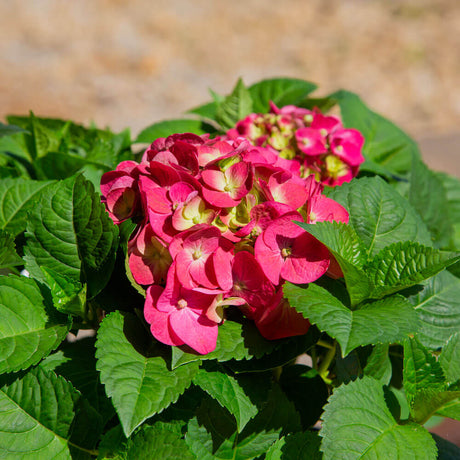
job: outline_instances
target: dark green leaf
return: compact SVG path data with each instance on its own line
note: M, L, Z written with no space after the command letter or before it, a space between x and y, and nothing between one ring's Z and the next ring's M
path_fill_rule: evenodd
M189 450L180 432L178 434L172 427L160 422L158 422L152 426L144 425L127 443L128 448L126 454L126 460L150 459L187 460L194 460L195 458Z
M110 277L115 260L118 241L118 230L107 214L98 194L95 193L92 185L79 175L51 185L43 192L41 201L36 205L29 218L26 236L27 244L25 248L26 269L36 278L47 281L40 268L44 267L74 281L87 282L89 295L94 296L104 287Z
M446 440L435 434L432 434L437 446L438 452L438 460L458 460L460 457L460 447Z
M409 300L415 308L418 317L420 321L420 327L417 336L421 343L430 349L436 349L442 347L452 334L456 333L460 327L460 280L450 273L445 271L437 275L426 282L422 291L409 297Z
M9 276L0 276L0 308L2 320L0 324L0 373L17 371L35 364L59 345L65 337L69 329L69 325L66 316L50 314L39 289L34 281L25 277Z
M298 105L306 96L317 88L316 84L301 79L285 78L275 78L273 79L263 80L252 85L248 89L253 102L253 111L259 113L267 113L269 110L269 101L274 102L279 108L288 105Z
M410 202L418 212L430 231L436 247L448 247L453 233L453 228L448 204L446 191L441 180L437 176L435 172L431 171L421 160L414 160L412 167L410 180L409 199Z
M164 138L177 133L193 133L199 135L215 132L215 128L210 125L203 122L204 121L189 119L177 119L173 120L167 120L155 123L142 130L135 140L136 143L151 143L158 138Z
M404 425L398 425L389 410L385 402L383 387L381 383L368 377L347 384L335 389L326 406L323 418L323 425L319 435L323 437L321 448L325 460L352 460L366 458L404 459L423 460L435 460L437 452L435 443L427 430L416 423L408 423Z
M23 133L27 131L23 129L22 128L14 125L7 125L0 122L0 137L14 135L12 134Z
M382 345L376 345L373 349L369 357L368 357L366 365L363 370L364 374L377 380L381 381L383 384L388 385L391 379L392 375L392 367L390 359L388 353L390 347L386 344Z
M312 323L317 325L319 329L328 333L331 337L336 338L341 346L343 357L359 346L380 343L391 343L402 339L417 329L417 320L415 311L403 297L395 295L381 300L361 305L359 309L353 311L349 309L339 300L323 288L315 284L310 284L305 288L288 283L284 287L284 292L291 305Z
M167 368L169 364L157 350L146 351L152 339L147 336L142 324L137 318L132 315L114 312L105 318L99 331L96 346L97 369L101 374L101 380L105 387L107 395L111 398L120 419L124 431L127 437L145 420L155 414L160 412L178 399L179 397L191 383L194 376L198 370L198 363L184 365L172 371ZM138 349L143 350L143 355Z
M383 166L394 173L404 173L410 171L413 158L420 158L420 153L416 143L410 137L394 124L385 118L369 109L356 94L342 90L330 95L330 97L337 99L340 107L343 122L345 127L358 129L365 136L365 143L363 149L364 156Z
M301 418L302 428L306 429L316 424L322 412L322 408L326 403L328 396L328 388L324 381L315 370L303 365L297 364L296 365L288 366L283 369L279 382L283 391L289 399L294 405Z
M241 79L239 79L231 94L224 99L224 101L218 104L216 116L216 121L226 130L231 128L240 120L253 111L253 105L251 95Z
M249 420L257 414L257 409L245 393L243 388L239 384L237 380L217 367L212 367L208 370L201 368L194 378L193 383L198 386L215 399L235 417L239 433L245 427Z
M273 444L268 451L265 458L267 460L321 460L323 457L320 451L320 444L321 440L316 432L306 431L287 435Z

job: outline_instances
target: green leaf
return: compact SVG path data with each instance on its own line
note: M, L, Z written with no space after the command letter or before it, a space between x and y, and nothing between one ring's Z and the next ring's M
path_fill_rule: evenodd
M27 244L24 249L26 254L26 268L32 275L40 280L47 281L41 269L42 267L57 273L76 282L88 282L88 292L91 298L103 288L109 279L114 265L118 240L118 229L113 223L106 212L98 194L94 192L93 186L81 176L76 176L49 186L44 192L41 200L30 214L26 235Z
M436 414L442 416L447 417L460 421L460 398L457 398L457 399L449 402L445 404L441 408L437 410Z
M418 212L430 231L436 247L448 247L450 241L453 233L453 228L447 200L447 194L442 182L438 177L435 172L431 171L421 160L414 160L412 167L410 180L409 199L410 202Z
M224 99L224 101L218 104L216 115L216 121L226 130L232 128L236 123L238 121L242 119L247 115L253 111L253 105L251 95L247 88L245 86L241 78L238 81L231 94Z
M448 383L453 383L460 379L460 333L455 333L457 334L452 335L446 344L443 348L441 353L439 357L439 362L443 369Z
M389 352L389 347L387 343L383 345L376 345L373 349L369 357L368 357L366 365L363 370L364 375L371 377L377 380L381 381L382 384L388 385L391 379L392 375L392 367L388 352Z
M431 349L436 349L442 347L452 334L456 333L460 328L460 280L447 271L443 271L426 282L422 290L408 298L414 307L420 322L420 328L417 334L417 337L423 345Z
M350 215L350 223L367 248L371 258L387 246L402 241L414 241L428 246L432 245L430 234L420 217L407 200L402 197L395 189L379 177L368 178L364 177L334 188L327 195L345 206Z
M35 364L59 345L65 337L69 329L67 317L49 313L39 288L33 280L24 277L10 276L0 276L0 316L2 320L0 324L0 373L17 371Z
M352 226L343 223L333 222L319 222L315 224L306 224L297 222L297 224L311 234L326 246L333 255L342 269L350 298L352 304L355 305L370 297L370 292L372 287L363 268L364 264L367 260L365 247Z
M342 119L345 127L358 129L362 133L365 138L365 143L363 149L364 156L383 166L394 173L398 174L402 174L410 171L413 158L420 158L420 153L416 143L405 133L399 128L387 119L369 109L356 94L342 90L330 95L330 97L337 99L341 112Z
M316 432L306 431L287 435L273 444L268 451L265 458L267 460L322 460L322 455L320 451L320 444L321 440Z
M216 101L212 101L212 102L207 103L191 109L186 112L186 113L195 114L205 119L212 120L212 121L216 120L218 103Z
M408 400L412 402L420 391L429 390L436 392L446 389L446 382L443 370L440 364L432 354L420 343L414 338L407 338L404 343L404 367L403 371L404 387Z
M304 365L296 364L291 366L287 366L283 368L279 381L282 389L288 398L294 405L301 418L302 428L306 429L316 424L322 413L322 408L326 402L328 397L328 386L316 371Z
M203 122L204 121L189 119L177 119L173 120L166 120L155 123L142 130L136 138L135 143L151 143L158 138L164 138L177 133L193 133L199 135L215 132L215 128L210 125Z
M383 387L381 383L368 377L338 387L334 392L325 408L320 436L323 438L321 448L324 454L324 460L340 459L347 460L379 458L394 459L436 460L437 452L435 443L428 431L420 425L410 422L404 425L398 425L389 410L385 402Z
M104 422L108 421L114 414L113 406L106 396L104 389L100 381L99 374L96 369L95 348L95 340L92 336L87 338L80 339L75 342L66 344L60 351L62 354L62 359L54 369L55 372L70 381L77 390L79 390L92 406L101 416ZM42 362L39 366L43 367ZM52 357L50 355L47 360Z
M13 135L14 134L28 132L20 127L13 125L7 125L0 122L0 137Z
M245 427L249 420L257 414L257 409L250 399L245 393L243 389L235 378L216 367L211 367L212 370L200 369L193 379L193 383L201 388L230 412L235 418L237 423L238 433Z
M81 170L87 163L85 158L67 153L55 152L48 152L34 162L34 167L38 179L44 180L49 179L56 180L68 178Z
M381 300L360 305L359 309L353 311L344 306L342 302L325 289L315 284L309 284L307 289L287 282L283 290L291 305L313 324L317 325L319 329L328 333L331 337L336 338L341 346L343 357L359 346L380 343L391 343L402 339L417 329L417 320L415 311L403 297L395 295Z
M380 298L396 292L419 283L435 275L448 266L460 260L460 253L441 251L413 242L400 242L391 244L380 251L364 268L366 275L371 281L373 285L370 295L373 298Z
M448 403L460 397L460 391L449 391L444 373L440 364L432 354L415 339L407 339L404 344L404 368L403 372L404 382L404 387L409 404L412 419L420 423L424 423L438 410Z
M161 422L157 422L152 426L145 425L128 441L127 445L126 460L137 460L143 458L147 459L190 460L196 459L189 450L180 432L178 433L170 426Z
M46 372L38 367L28 372L24 377L8 382L0 388L0 455L5 458L21 459L26 458L50 458L71 459L68 441L74 429L72 425L75 415L79 395L68 382L50 372ZM72 447L81 451L88 452L85 448L80 448L72 442Z
M36 206L40 199L40 195L46 187L50 185L51 181L33 181L20 178L9 178L0 180L0 228L15 236L24 231L26 227L28 213Z
M157 350L150 350L146 357L137 350L145 350L151 342L151 338L147 337L142 323L129 313L123 315L119 312L113 312L104 319L100 328L96 345L97 368L100 372L102 382L105 386L107 395L111 397L127 438L145 420L155 414L160 412L178 399L179 397L191 383L194 376L198 370L198 363L184 365L172 371L167 368L169 364Z
M103 435L100 442L98 446L98 460L108 459L127 460L126 456L127 444L127 439L123 433L122 426L118 424Z
M60 274L53 270L43 267L41 269L45 277L47 284L50 288L54 306L59 312L80 316L86 319L86 285L84 286L79 282Z
M0 230L0 269L15 266L22 265L23 263L22 259L18 255L16 251L16 247L14 237L2 230Z
M276 78L259 81L248 88L250 94L253 102L253 111L259 113L267 113L269 110L269 101L274 102L278 107L282 107L286 105L298 105L306 96L317 88L316 84L301 79L285 78Z

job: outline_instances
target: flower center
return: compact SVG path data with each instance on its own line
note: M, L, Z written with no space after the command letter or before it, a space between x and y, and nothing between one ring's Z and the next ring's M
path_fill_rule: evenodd
M283 258L285 258L289 257L292 253L292 249L290 247L286 247L281 250L281 254Z
M186 307L187 307L187 301L184 299L180 299L177 303L177 307L178 309L182 309Z

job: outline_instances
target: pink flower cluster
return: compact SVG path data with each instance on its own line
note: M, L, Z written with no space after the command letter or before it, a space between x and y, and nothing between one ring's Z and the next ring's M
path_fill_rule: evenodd
M267 114L251 114L236 124L236 127L228 131L227 135L231 138L243 136L251 141L253 145L265 147L278 153L280 157L286 159L290 164L287 168L304 178L313 174L318 181L329 186L336 186L349 181L357 175L360 164L365 162L361 152L365 140L360 132L354 129L345 129L339 118L332 116L326 116L316 109L312 111L294 106L286 106L281 109L271 102L271 112Z
M101 189L108 212L116 224L132 217L138 224L128 244L129 266L135 282L146 287L144 314L154 337L165 344L180 346L186 344L203 355L215 349L219 325L225 320L225 306L236 306L255 323L262 335L268 339L277 339L306 333L310 324L283 299L282 286L284 282L303 283L313 282L330 270L331 276L340 276L340 271L325 246L293 222L348 221L348 213L340 204L322 195L322 186L313 175L303 179L291 162L270 149L252 145L246 138L235 136L214 138L186 133L158 139L145 151L141 162L127 161L120 163L116 169L103 175ZM344 150L348 151L346 130L329 128L328 148L340 139ZM313 138L308 128L298 128L297 134L305 139Z

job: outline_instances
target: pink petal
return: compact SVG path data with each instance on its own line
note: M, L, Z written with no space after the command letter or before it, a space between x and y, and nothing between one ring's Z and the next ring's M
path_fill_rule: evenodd
M162 312L157 309L156 306L157 301L163 290L160 286L153 285L148 288L146 294L146 299L144 309L144 316L146 320L150 325L150 329L153 336L162 343L169 345L179 346L185 344L174 332L170 327L169 322L169 313Z
M203 181L209 188L220 191L224 190L227 184L225 176L223 172L217 169L204 169L201 174L201 177Z
M279 251L275 251L266 244L263 237L264 233L261 233L256 240L254 248L255 253L255 257L258 262L259 263L268 279L275 285L278 285L280 280L280 274L283 264L283 260Z
M309 223L313 223L323 221L332 221L348 223L349 219L349 214L345 208L334 200L322 195L318 195L311 199L309 205Z
M301 128L296 131L295 135L298 147L303 153L307 155L311 155L315 156L327 152L325 137L321 135L320 131L315 129L309 128Z
M218 325L213 321L203 315L198 315L187 307L180 310L177 310L171 314L170 319L171 328L184 343L188 345L200 354L206 354L214 350L216 346L218 331Z

